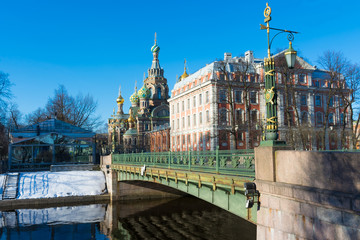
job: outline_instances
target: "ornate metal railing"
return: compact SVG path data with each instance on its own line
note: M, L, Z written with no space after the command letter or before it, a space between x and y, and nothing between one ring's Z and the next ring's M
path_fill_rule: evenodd
M197 151L175 152L162 152L142 153L120 154L112 154L112 163L115 164L144 165L153 167L194 171L227 174L238 175L251 177L255 177L255 165L254 150L217 150L213 151Z

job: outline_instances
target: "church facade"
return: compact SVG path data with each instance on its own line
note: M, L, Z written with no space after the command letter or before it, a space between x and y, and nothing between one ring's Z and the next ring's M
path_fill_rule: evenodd
M128 153L133 152L150 151L150 132L159 126L169 124L169 106L167 101L169 97L168 93L169 89L167 84L167 80L164 76L164 70L160 66L159 59L158 59L160 48L157 44L155 36L155 44L152 46L151 51L153 55L152 65L148 71L148 75L144 80L143 85L138 91L135 83L135 89L130 98L131 106L128 114L124 113L123 108L124 99L121 95L121 91L119 89L119 95L117 99L118 110L108 119L108 126L109 140L113 152L123 152Z

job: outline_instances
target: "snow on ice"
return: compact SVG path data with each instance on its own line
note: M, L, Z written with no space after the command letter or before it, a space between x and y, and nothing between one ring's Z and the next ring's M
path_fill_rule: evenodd
M102 171L65 171L63 172L42 172L20 173L18 199L52 198L57 197L74 196L97 195L103 194L106 190L105 185L105 177Z

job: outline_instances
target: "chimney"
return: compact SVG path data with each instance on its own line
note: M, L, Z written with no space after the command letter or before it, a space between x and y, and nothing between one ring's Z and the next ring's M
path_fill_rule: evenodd
M230 53L224 53L224 61L228 61L232 58L232 54Z
M249 50L245 52L245 61L251 63L253 63L254 60L253 51Z

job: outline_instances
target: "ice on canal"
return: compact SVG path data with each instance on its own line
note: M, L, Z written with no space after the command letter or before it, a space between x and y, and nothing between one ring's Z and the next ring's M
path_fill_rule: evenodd
M47 172L42 172L20 173L18 185L18 192L17 199L53 198L56 197L75 196L98 195L105 193L106 189L104 172L100 171L73 171L53 172L45 171Z

